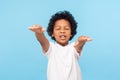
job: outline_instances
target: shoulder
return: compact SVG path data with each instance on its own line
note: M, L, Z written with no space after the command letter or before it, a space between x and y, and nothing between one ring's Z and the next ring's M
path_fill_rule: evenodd
M43 52L46 56L47 55L51 52L52 48L54 45L54 43L53 42L49 42L49 47L47 51L45 53L44 49Z
M74 48L75 42L71 42L70 44L69 42L69 46L73 48Z
M70 43L70 46L73 51L75 56L76 56L77 59L79 59L81 53L79 53L75 47L75 42L71 42L73 43Z

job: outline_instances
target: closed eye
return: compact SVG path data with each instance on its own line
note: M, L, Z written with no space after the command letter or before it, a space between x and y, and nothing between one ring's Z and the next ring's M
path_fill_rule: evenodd
M65 30L70 30L70 28L69 27L65 27Z
M55 30L60 30L60 28L56 28Z
M55 30L60 30L60 27L55 27Z

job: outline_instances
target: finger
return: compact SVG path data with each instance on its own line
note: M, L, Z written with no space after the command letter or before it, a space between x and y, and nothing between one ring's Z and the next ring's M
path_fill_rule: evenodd
M33 26L29 27L30 30L41 28L37 25L31 25Z
M79 44L78 40L74 45L75 46L79 45Z
M92 38L87 38L87 41L92 41Z
M45 32L46 31L45 28L42 28L42 32Z
M33 30L33 27L30 27L27 29L32 30Z

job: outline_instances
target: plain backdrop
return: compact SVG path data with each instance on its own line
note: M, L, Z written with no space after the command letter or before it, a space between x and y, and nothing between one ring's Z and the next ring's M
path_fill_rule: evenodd
M0 0L0 80L47 80L46 74L47 68L47 59L42 53L41 47L36 39L34 33L29 30L28 31L28 27L34 24L39 24L45 28L47 28L48 23L51 16L52 15L58 11L66 10L70 11L75 18L78 23L77 34L71 42L75 42L80 35L85 35L89 36L94 39L93 40L92 42L88 42L84 47L82 53L82 55L79 60L79 64L81 68L83 80L120 80L120 0ZM51 41L53 41L48 35L46 31L45 33L46 37Z

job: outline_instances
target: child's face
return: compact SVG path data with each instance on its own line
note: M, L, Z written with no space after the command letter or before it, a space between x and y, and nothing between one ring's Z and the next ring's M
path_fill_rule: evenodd
M63 46L67 45L69 40L72 35L71 34L71 29L69 21L68 21L64 19L59 19L61 20L57 20L55 23L52 36L53 37L55 38L56 42Z

